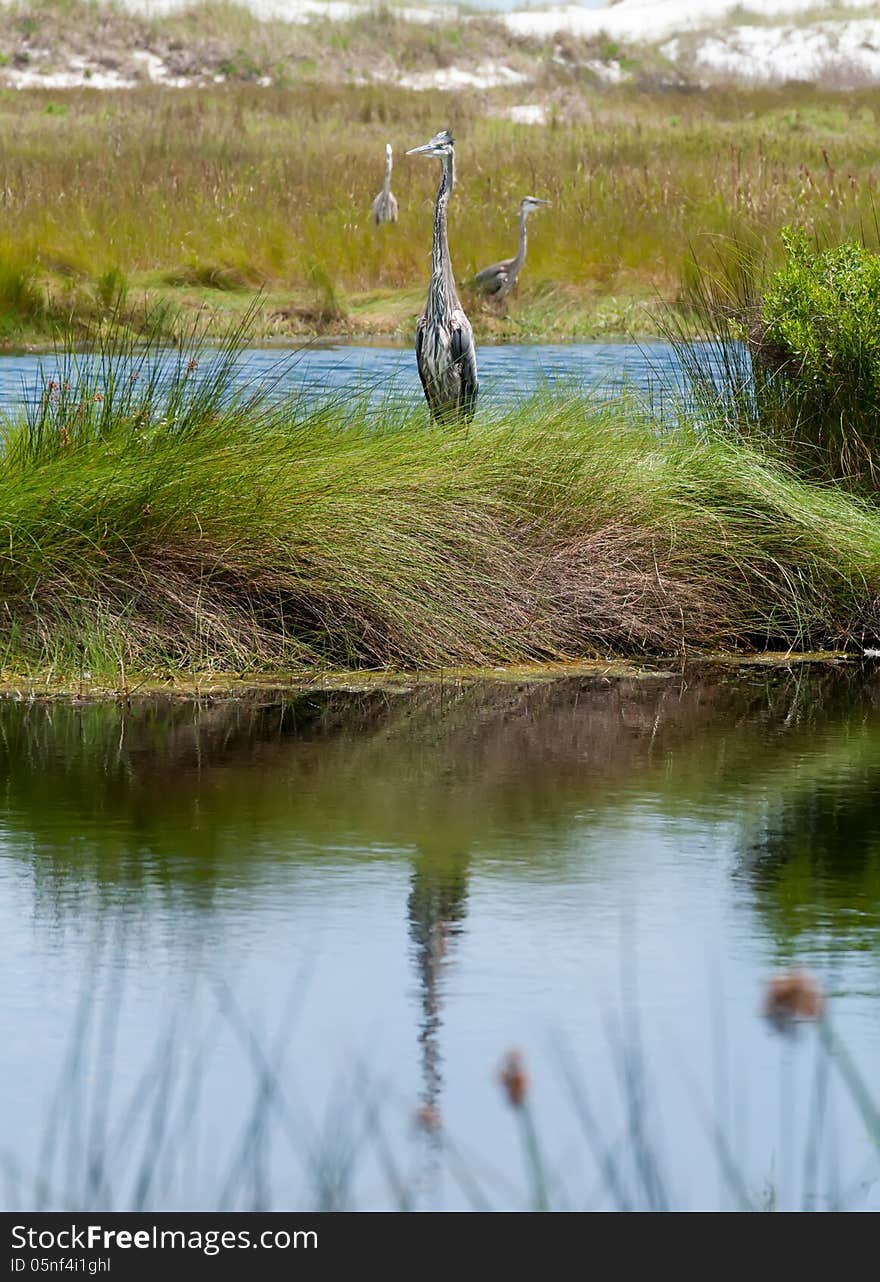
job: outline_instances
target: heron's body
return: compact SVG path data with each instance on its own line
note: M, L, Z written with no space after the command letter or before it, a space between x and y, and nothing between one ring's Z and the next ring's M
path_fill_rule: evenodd
M478 382L474 344L471 326L460 306L450 316L447 324L434 325L425 314L419 320L416 337L416 358L420 377L432 417L437 420L473 419L478 393Z
M470 421L474 414L479 390L475 348L471 326L458 298L448 249L447 208L454 181L454 157L452 136L444 131L423 148L413 149L440 157L442 166L441 179L434 208L431 279L425 309L418 322L416 338L416 355L418 370L432 418L437 421Z
M390 188L393 159L391 143L386 145L386 162L385 177L382 191L375 197L372 207L372 218L377 225L398 220L398 203Z
M533 197L526 197L521 201L519 213L519 245L516 255L491 265L481 270L473 279L472 285L484 296L500 300L506 297L515 285L526 259L527 241L527 221L530 214L537 208L550 203Z

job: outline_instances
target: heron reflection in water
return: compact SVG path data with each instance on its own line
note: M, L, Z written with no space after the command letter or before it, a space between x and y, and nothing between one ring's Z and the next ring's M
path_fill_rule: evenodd
M436 1133L441 1123L442 1067L443 1058L440 1046L446 968L450 959L450 947L461 932L466 913L469 863L468 855L460 855L439 865L428 855L418 856L413 868L407 908L409 932L421 1007L418 1037L421 1058L422 1082L419 1117L426 1131Z

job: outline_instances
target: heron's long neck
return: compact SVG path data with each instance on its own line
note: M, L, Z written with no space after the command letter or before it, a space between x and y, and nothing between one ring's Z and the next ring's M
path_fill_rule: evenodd
M449 199L454 183L454 158L445 156L442 160L442 173L434 210L432 253L432 272L429 296L429 308L437 314L443 314L458 302L448 246L447 223L447 210Z
M525 261L527 245L527 221L528 215L525 211L521 211L520 216L520 229L518 250L511 266L512 272L518 272L522 267Z
M392 156L388 153L386 156L386 163L384 185L383 190L386 197L390 192L390 188L392 169Z

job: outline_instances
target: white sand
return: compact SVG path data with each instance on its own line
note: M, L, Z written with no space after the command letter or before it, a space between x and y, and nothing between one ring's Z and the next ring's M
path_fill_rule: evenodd
M47 89L63 89L87 87L102 90L129 89L146 82L173 88L184 88L192 85L193 78L172 75L161 57L145 50L134 50L129 55L126 69L111 69L83 57L70 55L64 68L59 69L40 59L48 59L48 50L34 50L30 52L34 62L25 68L3 68L0 78L9 88L20 89L38 88Z
M192 81L187 77L171 75L162 58L152 52L144 50L136 50L131 53L131 58L143 71L150 83L161 84L169 87L186 88Z
M851 79L880 80L880 19L814 25L807 27L735 27L722 38L705 38L695 48L695 65L738 78L767 81L794 79L813 80L833 74L840 80Z
M608 7L588 8L575 4L547 7L532 6L518 9L513 4L510 12L487 10L515 32L543 36L559 31L586 36L600 34L631 41L656 42L685 31L710 30L721 20L734 16L739 23L753 15L759 19L788 18L804 12L831 9L877 10L866 0L622 0ZM258 17L304 24L317 15L332 21L345 21L375 9L374 0L235 0ZM405 20L424 23L448 21L453 4L396 5L391 6ZM193 6L195 0L118 0L124 8L157 17Z
M368 0L288 0L234 0L238 4L263 20L279 20L297 24L306 23L314 17L321 17L333 21L345 21L371 11L376 6ZM156 17L194 7L198 0L118 0L122 8ZM395 12L407 21L427 23L449 19L449 10L430 6L394 6Z
M656 45L671 62L686 61L699 72L756 81L834 77L842 84L867 80L880 82L880 3L868 4L863 0L622 0L607 8L587 8L577 5L494 12L512 33L547 39L558 33ZM30 65L0 68L0 83L17 88L41 87L59 89L85 85L106 89L128 88L145 81L177 88L200 81L200 77L174 77L157 55L144 51L132 52L124 69L111 70L87 59L70 56L62 66L52 65L47 51L31 50ZM530 77L505 65L487 62L474 68L456 67L411 71L395 80L405 87L425 91L524 84ZM340 22L372 11L375 0L237 0L259 17L305 24L317 16ZM131 9L158 17L193 4L195 0L118 0ZM394 9L405 20L422 22L449 21L450 7L408 5ZM614 84L627 77L618 60L594 57L583 64L603 81Z
M414 73L395 77L395 82L405 88L422 91L435 90L447 91L460 88L475 88L486 89L506 85L515 85L527 82L529 77L505 65L488 62L480 65L473 71L452 67L435 69L424 73Z
M99 89L127 89L135 87L137 80L121 72L110 70L83 58L71 57L65 69L42 72L37 67L3 68L3 81L8 87L16 89L40 88L49 89L66 89L87 86Z
M499 113L502 117L519 124L540 126L546 124L548 115L548 110L545 104L520 104L512 106Z
M805 12L848 8L876 12L877 6L862 0L799 0L622 0L618 4L605 8L588 9L574 4L555 8L514 11L500 16L511 31L525 35L546 36L562 32L588 37L600 34L627 41L653 43L684 32L711 30L721 21L735 15L739 22L751 15L763 20L793 16ZM258 4L264 0L250 0Z

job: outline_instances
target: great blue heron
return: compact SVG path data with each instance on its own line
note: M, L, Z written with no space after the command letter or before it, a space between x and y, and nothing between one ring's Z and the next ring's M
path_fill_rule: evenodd
M385 177L382 191L375 197L372 207L372 218L377 225L389 222L396 222L398 218L398 203L390 188L393 159L392 147L390 143L386 143L386 160Z
M471 283L479 292L488 297L500 300L507 296L515 284L525 262L527 243L527 221L530 214L540 207L550 205L549 201L526 195L521 202L519 208L519 225L520 229L519 246L515 256L486 267L476 274Z
M421 154L439 158L441 162L441 178L434 207L431 278L425 310L418 323L416 337L416 356L419 373L432 417L435 421L471 420L475 411L478 392L477 368L472 329L458 299L449 253L447 231L447 208L454 181L454 138L448 130L436 134L428 143L410 150L407 154Z

